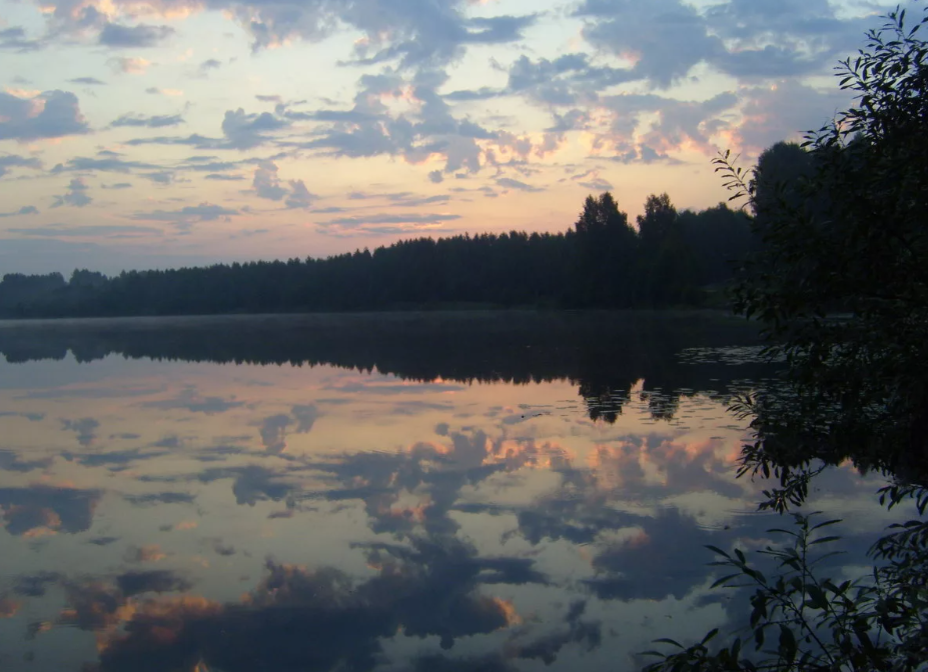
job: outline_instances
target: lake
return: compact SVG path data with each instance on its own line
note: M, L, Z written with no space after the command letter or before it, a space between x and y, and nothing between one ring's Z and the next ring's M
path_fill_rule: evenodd
M0 323L0 668L6 672L221 672L631 670L647 661L639 655L657 637L700 638L712 627L737 628L744 613L743 596L709 587L718 576L705 545L759 549L772 541L768 528L789 525L775 514L755 512L765 484L734 477L747 423L727 411L733 397L763 385L776 371L759 360L759 340L753 326L712 313L459 312L318 316L180 318ZM880 482L842 466L819 477L807 508L844 517L838 574L853 576L865 566L864 553L890 519L872 496Z

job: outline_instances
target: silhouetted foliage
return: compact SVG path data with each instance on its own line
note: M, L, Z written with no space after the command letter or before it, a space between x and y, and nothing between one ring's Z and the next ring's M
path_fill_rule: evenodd
M749 219L722 205L704 212L679 215L666 195L649 197L646 216L639 218L640 232L633 227L610 193L587 198L575 228L559 234L516 232L405 240L386 247L317 259L260 262L160 271L130 271L109 279L87 270L76 270L68 283L58 274L43 276L6 275L0 285L0 317L113 316L383 310L430 307L504 307L619 308L698 304L702 298L701 284L726 282L731 276L727 262L744 255L750 244Z
M924 220L928 201L928 43L917 36L928 16L907 29L904 10L895 10L881 30L869 32L867 47L841 65L841 87L857 93L856 105L810 136L804 148L780 144L765 153L753 174L732 165L727 154L717 162L730 187L755 210L755 229L764 246L746 262L734 291L737 311L760 320L769 341L768 354L786 357L784 381L744 398L735 406L750 422L756 440L743 448L740 473L776 479L760 506L781 512L805 502L813 479L826 467L850 460L861 470L878 470L891 481L880 492L880 504L913 503L918 517L894 524L870 550L873 572L854 581L821 576L813 550L839 537L816 531L839 520L810 525L809 516L796 515L798 530L771 530L794 537L794 544L759 551L776 562L775 575L764 574L742 552L710 547L721 559L714 564L734 571L714 584L752 586L751 613L744 636L719 644L716 629L691 647L663 639L673 650L647 669L652 672L850 670L925 671L928 642L928 520L928 260L928 232Z

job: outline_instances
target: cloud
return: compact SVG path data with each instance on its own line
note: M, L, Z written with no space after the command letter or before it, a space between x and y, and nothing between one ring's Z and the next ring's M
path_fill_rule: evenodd
M114 57L107 60L107 63L112 67L115 72L121 72L127 74L144 74L152 63L144 58Z
M275 201L281 201L287 194L287 189L281 186L280 180L278 176L278 168L276 164L270 161L266 161L259 164L254 173L253 187L258 197Z
M159 562L167 557L167 553L164 552L158 544L148 544L141 546L131 546L125 551L124 558L126 562L135 563Z
M154 164L136 161L129 161L114 157L106 156L105 158L77 157L70 159L64 164L58 164L50 171L55 174L67 171L97 171L127 173L137 169L153 169L159 167Z
M90 530L93 514L102 496L102 491L40 485L33 485L25 488L0 488L0 506L3 510L2 516L7 532L15 536L25 535L33 531L44 530L74 534Z
M203 413L207 415L222 413L243 406L245 402L235 401L234 397L227 399L219 397L204 397L191 388L187 388L174 397L164 400L145 402L144 407L166 410L186 410L192 413ZM200 217L199 221L210 221L226 214L219 206L202 205L195 208L184 208L183 211L191 210L196 211L195 217ZM181 214L182 210L174 213L165 213L165 218L161 221L183 221L191 216L189 213ZM159 218L147 215L139 219L157 219ZM231 214L238 214L234 210Z
M197 596L159 597L133 603L131 611L123 608L129 598L118 584L91 579L67 584L67 605L60 623L99 633L99 672L119 672L151 666L151 651L157 651L158 661L196 661L212 669L243 670L255 667L320 672L340 668L369 672L385 661L383 642L400 632L411 638L435 637L446 650L458 640L509 630L520 621L511 603L481 592L483 587L494 583L523 584L543 578L532 569L533 560L480 557L473 547L453 539L437 543L420 540L407 547L373 543L362 547L374 575L359 581L333 566L311 569L267 559L261 581L238 601L220 604ZM419 670L511 672L504 662L463 666L459 662L443 663L435 656ZM146 577L140 585L175 590L181 589L176 575L169 577Z
M98 40L100 45L116 48L137 48L154 47L175 33L174 29L165 25L158 26L145 24L139 24L135 26L129 26L113 23L106 23L100 33Z
M237 149L248 149L263 144L268 139L263 133L282 129L289 125L288 121L279 118L270 113L266 112L255 114L247 114L240 108L234 111L230 110L226 112L222 125L222 130L228 141L230 147Z
M31 96L22 97L6 92L0 92L0 140L8 139L24 141L88 133L89 127L80 110L77 96L70 92L54 90Z
M437 184L441 183L445 180L441 171L436 170L430 172L428 176L430 182Z
M199 71L204 74L214 69L218 69L222 66L222 62L216 59L210 59L206 60L201 63L199 67Z
M23 206L18 210L4 213L0 213L0 218L24 215L30 215L39 214L38 209L34 206Z
M107 83L95 77L86 76L84 77L80 77L67 80L68 82L73 83L94 86L103 86L107 84Z
M141 495L124 495L126 500L136 505L145 506L160 504L191 504L195 502L196 497L190 493L176 492L160 492L158 493L149 493ZM151 454L154 456L162 456L168 454L163 452Z
M289 416L281 414L265 418L262 422L260 429L261 440L268 452L278 454L282 452L286 449L286 444L285 435L286 430L293 422Z
M10 450L0 450L0 470L17 473L27 473L33 471L50 467L54 461L52 458L43 458L35 460L26 460L21 458L21 456Z
M17 167L21 167L33 169L40 169L42 164L39 159L32 157L27 157L10 154L0 155L0 178L8 173L10 168Z
M585 0L574 14L587 20L582 34L592 45L621 57L631 55L635 63L631 71L639 78L646 78L658 86L667 87L687 74L697 64L712 58L724 50L724 46L719 38L709 34L707 21L693 6L680 0L652 0L644 4L633 0Z
M225 181L242 181L248 179L243 176L237 175L229 175L223 174L213 173L205 176L204 175L204 179L210 180Z
M96 430L99 426L99 422L92 418L81 418L83 419L72 420L66 419L61 421L62 428L67 431L74 431L77 435L78 442L81 446L88 447L94 444Z
M184 95L184 91L177 89L161 89L157 87L149 87L145 89L146 94L157 95L162 95L172 97L180 97Z
M278 166L272 161L261 161L255 171L253 182L253 188L258 197L274 201L285 200L286 208L309 208L317 197L309 192L302 180L290 180L285 187L278 176Z
M174 126L184 123L183 117L179 114L173 115L158 115L148 116L141 114L135 114L129 113L119 117L110 124L111 127L137 127L158 128Z
M190 582L172 571L159 570L151 571L130 571L120 575L116 579L116 585L124 597L130 597L145 593L156 593L185 592L193 586Z
M187 228L195 223L211 221L238 215L239 211L204 202L196 206L187 206L174 210L156 210L149 212L137 212L132 215L132 219L150 221L160 221L172 223L182 228ZM180 396L196 401L197 397L195 393L189 391ZM179 408L183 406L175 406Z
M305 209L311 207L312 203L316 200L317 196L309 192L302 180L289 180L290 194L285 200L285 204L288 208L295 209Z
M46 42L43 40L28 39L25 31L22 27L16 26L5 28L0 28L0 50L7 50L20 53L25 53L39 50L46 46Z
M67 191L64 195L56 196L51 208L55 208L67 205L75 207L83 207L90 204L93 200L87 193L88 189L83 178L78 177L72 179L68 186Z
M496 183L500 186L509 189L513 189L521 191L532 192L539 192L544 190L542 189L511 178L497 178Z

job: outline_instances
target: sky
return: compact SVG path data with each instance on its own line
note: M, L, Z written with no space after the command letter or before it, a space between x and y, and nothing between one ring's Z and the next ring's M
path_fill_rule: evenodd
M411 237L510 231L563 231L573 224L587 194L610 190L630 216L639 213L648 194L667 192L679 209L709 207L728 197L710 160L728 148L748 166L765 147L824 124L850 102L833 75L838 61L864 45L864 33L897 3L872 0L164 0L0 0L0 273L161 268L240 260L325 256Z

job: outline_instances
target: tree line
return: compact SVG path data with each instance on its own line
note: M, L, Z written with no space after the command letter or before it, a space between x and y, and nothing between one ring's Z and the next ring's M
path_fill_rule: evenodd
M0 284L0 317L114 316L381 310L437 307L628 308L702 304L713 289L732 278L730 261L741 257L755 244L749 215L723 204L698 212L678 212L666 194L649 196L635 227L609 192L587 198L575 226L562 233L504 233L404 240L391 245L328 257L226 264L170 270L127 271L113 277L86 270L76 270L67 281L59 272L45 275L6 274Z

